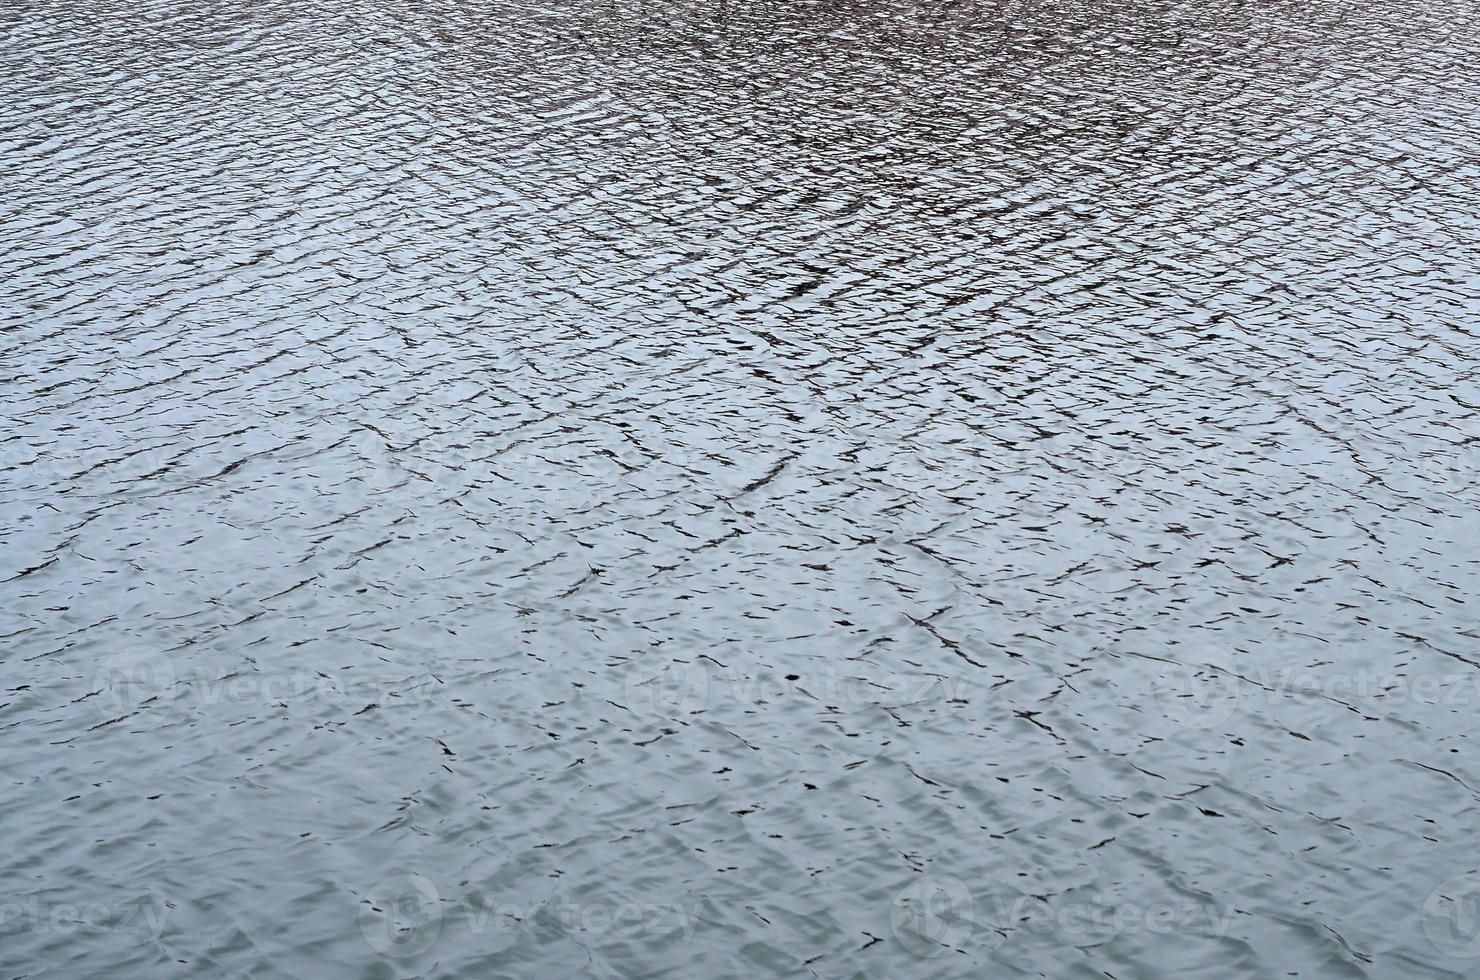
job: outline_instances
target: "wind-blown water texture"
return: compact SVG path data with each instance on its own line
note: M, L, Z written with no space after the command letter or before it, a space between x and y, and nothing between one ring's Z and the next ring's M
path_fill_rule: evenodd
M1476 620L1480 269L1480 18L1470 2L943 3L98 2L9 3L1 14L0 529L1 965L6 976L834 977L1467 976L1479 963L1480 629Z

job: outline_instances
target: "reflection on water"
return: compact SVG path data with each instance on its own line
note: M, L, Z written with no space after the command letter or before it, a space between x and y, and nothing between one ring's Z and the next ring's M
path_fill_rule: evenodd
M0 13L1 315L0 765L7 777L0 958L10 975L719 976L1257 975L1466 976L1480 963L1477 533L1480 186L1476 12L1466 3L684 2L58 2L12 4Z

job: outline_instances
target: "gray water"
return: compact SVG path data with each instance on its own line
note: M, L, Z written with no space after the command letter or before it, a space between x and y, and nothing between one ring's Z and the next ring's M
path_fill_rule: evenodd
M0 16L0 473L0 974L71 977L900 977L1480 976L1480 517L1480 12L1469 2L689 2L65 0L7 4Z

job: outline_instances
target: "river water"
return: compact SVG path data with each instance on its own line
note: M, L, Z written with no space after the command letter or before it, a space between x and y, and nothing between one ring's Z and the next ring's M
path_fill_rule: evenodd
M1461 0L739 2L23 0L0 11L0 808L0 972L7 976L845 977L1480 976L1480 490L1480 11Z

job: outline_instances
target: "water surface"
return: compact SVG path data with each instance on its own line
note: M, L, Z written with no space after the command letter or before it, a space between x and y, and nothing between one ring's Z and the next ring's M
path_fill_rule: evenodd
M0 964L7 976L849 977L1473 976L1480 963L1480 621L1477 617L1480 411L1480 17L1470 2L682 2L12 2L0 14L0 609Z

